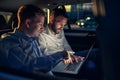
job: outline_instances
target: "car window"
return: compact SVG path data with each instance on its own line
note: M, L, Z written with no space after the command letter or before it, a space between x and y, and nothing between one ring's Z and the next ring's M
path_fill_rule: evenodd
M0 11L0 15L3 15L7 23L8 23L12 15L12 13L10 12L4 12Z
M83 4L79 4L65 5L65 7L66 11L69 18L69 21L71 29L86 30L96 30L96 29L98 25L98 24L95 19L95 16L93 14L93 10L92 6L93 8L93 3L81 3ZM65 29L68 29L68 26L66 26Z
M11 26L9 24L10 18L11 20L12 12L8 12L0 11L0 38L1 36L1 35L5 33L10 31L11 30Z
M0 11L0 30L0 34L3 34L1 32L3 32L5 30L10 29L9 23L10 17L11 19L12 14L13 13L9 12Z

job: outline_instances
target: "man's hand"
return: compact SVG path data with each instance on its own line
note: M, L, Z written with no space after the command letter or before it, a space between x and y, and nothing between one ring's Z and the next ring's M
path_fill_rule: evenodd
M73 63L73 61L78 62L79 62L79 61L84 59L84 57L72 55L76 52L70 51L63 51L61 52L62 54L64 63L66 64Z
M70 53L67 58L63 59L63 62L66 64L73 63L72 58L70 55Z
M68 59L63 59L64 63L67 64L71 63L72 65L73 61L74 61L78 63L80 61L84 59L84 57L80 56L70 55Z
M72 59L72 61L78 62L84 59L84 57L80 56L71 55Z
M75 52L71 51L67 51L67 53L71 55L75 54Z

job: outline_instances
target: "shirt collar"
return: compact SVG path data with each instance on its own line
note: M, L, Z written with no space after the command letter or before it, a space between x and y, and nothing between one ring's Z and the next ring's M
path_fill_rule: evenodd
M32 41L36 39L32 37L28 37L26 34L19 30L15 30L17 31L15 32L17 36L21 37L28 41Z

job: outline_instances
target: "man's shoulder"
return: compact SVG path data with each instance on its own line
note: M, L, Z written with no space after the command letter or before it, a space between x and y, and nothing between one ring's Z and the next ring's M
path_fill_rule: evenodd
M10 33L6 33L2 35L0 42L0 44L6 45L7 47L7 45L12 47L12 46L17 44L17 45L20 43L19 38L21 37L16 35L18 34L11 32Z
M5 40L8 39L14 39L19 37L15 35L17 34L13 32L7 32L9 33L5 33L1 35L1 39Z

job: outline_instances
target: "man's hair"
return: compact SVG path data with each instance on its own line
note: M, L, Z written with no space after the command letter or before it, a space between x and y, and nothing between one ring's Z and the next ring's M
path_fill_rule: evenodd
M62 16L68 19L68 17L66 13L63 9L59 8L55 9L53 9L50 15L50 24L52 24L55 20L56 17L61 16Z
M20 23L20 24L26 20L26 19L33 18L37 15L45 16L45 14L43 10L38 7L34 5L23 5L25 6L21 6L18 10L17 15L18 20Z
M54 10L50 13L54 15L54 17L61 16L66 17L64 18L68 18L67 14L66 14L65 10L61 9L62 8L58 8L56 9L52 9Z

